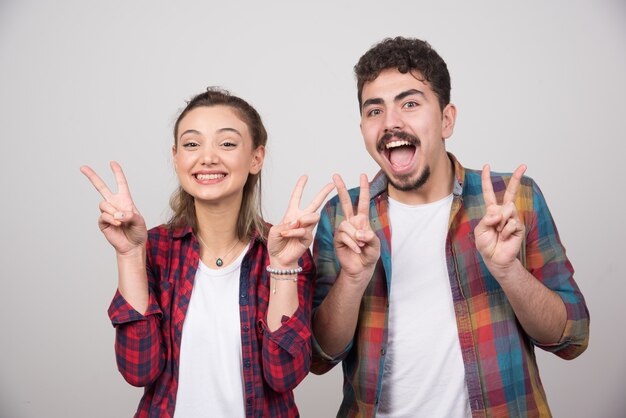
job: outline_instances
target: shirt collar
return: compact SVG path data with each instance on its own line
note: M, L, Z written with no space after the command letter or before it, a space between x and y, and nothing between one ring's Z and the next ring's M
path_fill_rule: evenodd
M189 226L180 226L178 227L174 227L172 230L172 234L173 238L178 239L184 238L188 235L193 234L193 229ZM252 241L261 241L263 240L261 236L258 231L254 231L252 238ZM268 224L268 228L272 226Z

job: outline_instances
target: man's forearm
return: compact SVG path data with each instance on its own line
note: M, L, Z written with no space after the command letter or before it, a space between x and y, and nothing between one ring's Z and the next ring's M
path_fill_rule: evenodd
M369 280L356 283L344 277L340 273L327 296L317 310L313 322L313 333L322 350L329 356L334 357L343 351L353 338L358 320L359 311L362 297Z
M505 293L517 318L527 334L537 341L545 344L556 343L560 340L566 324L567 316L565 305L559 295L547 287L528 272L518 261L506 275L497 279Z

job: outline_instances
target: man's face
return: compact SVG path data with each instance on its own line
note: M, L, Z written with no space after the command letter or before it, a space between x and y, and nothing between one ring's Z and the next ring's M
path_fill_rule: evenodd
M375 80L365 83L362 92L362 104L361 129L367 150L388 177L390 185L389 193L393 197L412 192L428 194L430 189L441 187L442 183L447 187L450 182L449 175L450 164L445 149L443 140L452 135L456 113L454 106L450 104L441 111L438 99L428 82L420 81L423 77L418 73L401 73L396 69L389 69L382 72Z

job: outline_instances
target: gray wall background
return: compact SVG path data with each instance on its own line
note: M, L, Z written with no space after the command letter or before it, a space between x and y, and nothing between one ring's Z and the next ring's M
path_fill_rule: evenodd
M366 49L384 37L400 34L429 40L448 63L453 82L452 100L460 109L455 133L447 145L466 166L477 167L488 161L496 171L509 171L524 161L546 196L592 314L591 347L572 363L538 351L542 376L555 417L622 417L626 415L626 375L624 319L624 215L623 170L626 55L626 5L623 0L555 1L420 1L270 2L34 0L0 0L0 179L1 185L0 316L5 321L0 337L0 416L4 418L132 416L142 392L126 384L116 370L113 349L114 332L105 313L116 286L115 255L96 227L99 197L77 169L88 163L112 182L107 162L115 158L125 168L135 200L150 226L163 222L168 214L167 200L176 183L170 160L171 126L185 100L209 85L222 85L258 107L271 134L265 170L264 199L266 218L279 221L296 178L303 173L311 175L306 200L338 171L353 186L362 171L372 175L377 170L362 146L352 66ZM303 417L333 416L341 399L341 374L339 368L322 377L310 375L295 392Z

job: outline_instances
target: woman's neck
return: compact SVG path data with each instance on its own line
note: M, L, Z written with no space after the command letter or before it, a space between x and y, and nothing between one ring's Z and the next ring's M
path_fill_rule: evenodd
M197 232L204 242L204 246L213 254L222 254L230 249L238 239L237 225L241 202L234 202L228 205L209 205L197 201L195 205L197 222Z

